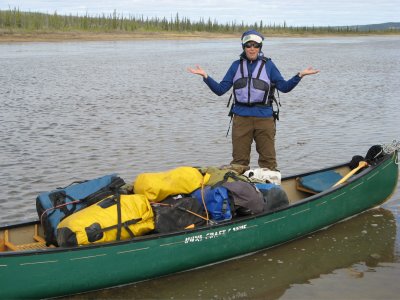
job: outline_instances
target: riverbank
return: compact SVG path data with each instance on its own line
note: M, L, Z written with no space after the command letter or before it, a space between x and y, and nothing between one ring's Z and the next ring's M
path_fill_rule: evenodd
M75 31L73 32L0 32L0 43L19 42L50 42L73 41L112 41L146 39L152 40L185 39L208 39L233 38L237 37L237 34L219 34L200 32L187 32L183 33L161 32L129 32L131 33L123 32L89 32Z
M27 42L52 42L75 41L116 41L145 39L154 40L163 40L174 39L178 40L201 39L214 39L237 38L241 35L238 33L229 33L225 34L221 33L201 32L116 32L87 32L83 31L53 32L10 32L0 30L0 43ZM399 33L359 33L303 33L272 32L265 35L272 37L324 37L333 36L338 37L376 35L399 35Z

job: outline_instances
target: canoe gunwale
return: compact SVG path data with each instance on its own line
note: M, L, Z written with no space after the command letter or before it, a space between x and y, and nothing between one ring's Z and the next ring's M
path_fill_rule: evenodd
M76 247L61 247L41 249L20 252L16 251L12 251L0 252L0 257L10 257L40 255L52 254L54 253L76 251L89 251L96 248L111 247L116 247L129 244L133 244L150 241L151 240L167 238L182 235L196 234L198 232L203 232L211 230L216 230L222 227L231 226L256 219L260 218L264 218L270 215L295 208L318 200L340 190L345 189L348 185L353 183L368 175L386 162L393 159L397 153L390 155L386 155L384 159L377 164L363 170L359 173L354 175L346 182L334 188L331 188L323 192L307 197L292 204L284 208L273 211L250 216L235 218L229 221L188 230L183 230L171 233L153 234L137 237L133 239L97 244L87 245ZM300 176L304 176L320 172L339 168L348 165L348 163L344 163L322 169L291 176L285 177L281 180L286 180L293 179ZM0 230L12 229L17 227L38 224L40 220L32 220L21 223L9 225L1 226ZM384 198L381 202L385 202Z

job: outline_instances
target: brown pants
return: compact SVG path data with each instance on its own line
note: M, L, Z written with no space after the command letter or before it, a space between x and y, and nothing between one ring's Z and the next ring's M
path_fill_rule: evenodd
M232 141L233 149L232 153L233 159L231 163L245 166L249 166L250 162L251 145L254 139L256 145L256 149L259 155L258 164L260 168L268 168L275 171L277 167L275 147L275 140L276 128L274 118L244 117L235 115L233 119L232 132Z

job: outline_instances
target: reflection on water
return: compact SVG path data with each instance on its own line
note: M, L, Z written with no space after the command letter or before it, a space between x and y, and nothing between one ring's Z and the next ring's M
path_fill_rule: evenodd
M315 278L323 278L337 269L343 269L343 278L361 278L366 273L375 271L375 269L394 261L394 248L396 233L396 224L394 216L390 211L381 208L369 211L356 217L349 221L343 222L299 240L249 256L204 268L132 285L117 289L111 289L93 293L70 297L70 299L108 298L115 299L127 298L144 299L191 299L195 298L210 299L238 299L242 298L257 299L265 299L290 298L292 293L296 299L303 298L296 292L297 286L310 283ZM324 289L324 297L332 298L337 293L338 285L332 285Z
M81 180L116 172L129 183L140 172L165 170L182 165L222 165L231 161L231 142L225 135L228 124L226 103L229 96L217 97L208 90L200 78L188 73L186 67L200 64L217 80L222 79L231 63L240 53L239 40L88 42L0 44L0 125L0 224L36 218L34 203L38 193ZM319 75L304 78L298 87L289 94L280 94L281 119L278 123L277 140L278 162L283 176L340 163L356 154L365 155L370 146L400 139L398 104L400 68L400 37L313 38L267 38L263 50L276 64L285 78L289 78L305 67L311 65L321 70ZM355 272L369 268L370 247L375 247L379 262L396 262L394 269L398 270L399 243L395 251L396 259L379 250L380 245L370 245L364 240L378 238L369 229L364 236L356 232L331 240L343 231L334 229L269 251L225 264L106 292L104 295L122 298L138 294L144 297L157 298L158 294L177 298L194 297L240 298L253 297L291 297L284 289L297 290L293 283L303 283L324 274L355 265ZM399 219L400 193L398 189L387 206ZM369 216L366 223L394 219L385 212L382 217ZM357 221L351 220L337 226L357 226ZM391 282L394 278L384 276L386 269L379 269L378 273ZM332 246L320 251L327 241L333 242ZM253 150L252 165L256 164L257 158ZM355 259L356 248L361 259ZM398 292L395 286L388 291ZM335 256L325 258L331 252Z
M363 264L355 265L350 268L340 269L331 274L321 276L320 278L310 281L310 284L302 285L294 285L281 299L368 299L398 299L399 291L399 287L387 288L382 280L382 273L386 278L391 279L399 278L400 274L400 270L396 264L387 263L383 263L373 269Z

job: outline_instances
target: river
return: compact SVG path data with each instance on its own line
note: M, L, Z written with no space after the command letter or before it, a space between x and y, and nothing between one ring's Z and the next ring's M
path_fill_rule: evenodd
M182 165L210 166L228 164L231 158L231 141L226 135L229 122L227 104L229 94L219 97L211 93L199 77L187 72L187 68L199 64L216 80L222 79L233 60L237 59L241 50L239 39L209 40L190 40L32 43L0 44L0 200L0 224L37 218L34 199L39 192L66 185L75 180L88 179L115 172L131 183L139 173L167 170ZM277 125L277 148L279 168L284 176L324 167L350 160L353 155L364 155L373 144L387 144L400 139L399 101L400 97L400 36L355 37L283 38L266 38L263 48L265 55L272 58L286 80L306 67L311 66L321 70L320 74L305 77L293 91L287 94L280 93L280 120ZM400 293L400 287L397 283L400 273L400 185L384 207L372 210L302 239L248 256L204 268L117 288L75 296L69 299L143 299L362 299L396 299ZM257 155L253 148L251 165L256 167Z

